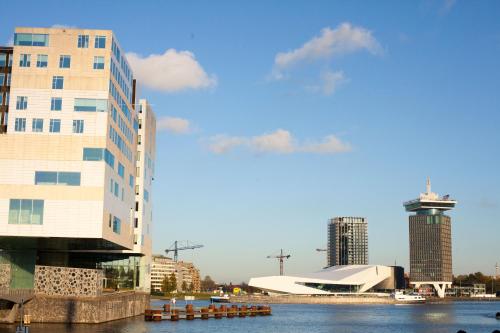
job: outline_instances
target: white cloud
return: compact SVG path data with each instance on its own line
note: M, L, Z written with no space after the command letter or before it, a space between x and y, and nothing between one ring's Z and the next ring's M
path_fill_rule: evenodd
M313 92L323 93L325 95L331 95L335 92L339 85L348 80L344 76L343 71L332 72L330 71L326 71L321 74L321 81L319 85L306 86L306 89Z
M373 37L372 32L361 27L352 26L350 23L343 23L333 30L329 27L322 29L320 36L315 37L301 46L301 47L291 51L278 53L275 57L275 73L279 76L281 71L294 65L301 62L329 58L338 55L352 53L361 50L366 50L373 54L382 54L382 49L377 40Z
M157 124L157 131L167 131L176 134L185 134L191 132L190 123L188 120L182 118L170 117L163 117L158 119Z
M127 58L130 63L139 82L152 89L168 92L175 92L187 89L199 89L215 87L217 84L217 78L213 75L208 75L196 59L194 54L188 51L178 51L174 49L168 49L162 54L153 54L143 57L135 53L127 53Z
M320 142L307 142L302 144L297 142L288 130L279 129L271 133L266 133L262 135L250 137L242 137L222 135L217 135L210 138L208 145L209 150L217 154L221 154L226 153L238 147L245 147L256 152L271 153L287 154L299 152L302 153L331 154L348 152L352 150L351 145L342 141L334 135L328 135Z

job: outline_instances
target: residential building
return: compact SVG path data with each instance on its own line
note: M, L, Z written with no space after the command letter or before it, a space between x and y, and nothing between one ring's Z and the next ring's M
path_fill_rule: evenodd
M177 284L177 290L181 291L184 282L188 290L192 290L194 292L199 292L201 289L201 282L199 270L195 267L193 263L185 262L182 261L176 262L171 258L160 255L153 255L151 273L151 290L157 292L162 291L162 287L165 277L169 277L172 273L175 275Z
M151 253L151 191L155 154L155 121L153 112L146 100L141 100L137 109L136 83L124 52L112 31L58 28L16 28L12 57L10 96L6 132L0 135L0 240L3 255L12 265L10 288L33 288L34 266L38 265L104 269L108 286L115 288L130 288L149 291L149 262L147 258ZM138 150L149 152L146 167L138 161ZM143 204L144 192L148 191L147 202ZM135 190L138 183L141 195ZM138 128L141 120L145 128ZM139 134L143 140L138 146Z
M7 129L8 111L10 93L11 71L12 67L13 49L12 47L0 47L0 134L5 133Z
M336 217L329 220L328 227L327 258L327 267L342 265L368 265L368 234L367 229L368 223L366 218L362 217Z
M429 285L433 287L437 293L439 297L445 297L445 288L451 288L452 280L452 249L451 226L451 218L443 213L452 209L457 205L455 200L450 199L449 194L442 197L431 191L431 186L430 179L428 179L426 192L420 194L419 198L403 203L406 211L416 213L409 216L410 266L410 284L414 285L417 289L423 285Z

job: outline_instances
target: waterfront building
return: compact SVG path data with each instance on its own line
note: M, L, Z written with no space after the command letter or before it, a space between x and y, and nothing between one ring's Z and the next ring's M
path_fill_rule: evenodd
M53 266L95 269L104 269L106 285L111 288L123 288L149 291L149 258L151 253L152 187L155 155L155 116L146 100L138 101L136 82L123 50L112 31L58 28L16 28L12 54L0 50L0 71L6 73L2 54L7 53L6 62L12 59L8 113L2 102L2 121L7 120L5 130L0 136L0 236L2 263L8 262L11 267L9 287L13 289L34 289L35 266ZM5 84L2 91L5 100Z
M367 219L363 217L336 217L329 220L328 227L327 256L327 267L341 265L368 265L368 244Z
M452 249L451 226L451 218L443 213L455 207L457 201L450 199L449 194L442 197L431 191L431 186L430 179L427 179L426 193L421 193L418 198L404 203L406 211L416 213L409 216L410 266L410 283L417 289L424 285L429 285L433 287L437 293L439 297L445 297L445 288L451 288L452 280Z
M11 47L0 47L0 134L5 133L7 129L8 111L10 92L11 72L12 68L13 48Z
M249 286L258 288L269 293L282 294L309 295L360 294L385 291L386 292L396 289L402 289L405 287L404 274L404 268L397 266L365 265L348 265L346 266L333 266L314 273L294 275L295 276L272 276L251 278L249 282Z
M162 291L162 285L165 277L169 277L172 273L175 275L177 284L177 290L182 290L183 281L189 290L192 288L192 292L199 292L201 289L201 283L199 269L196 268L193 263L185 262L182 261L176 262L171 258L160 255L154 255L153 257L151 269L151 290L158 292Z

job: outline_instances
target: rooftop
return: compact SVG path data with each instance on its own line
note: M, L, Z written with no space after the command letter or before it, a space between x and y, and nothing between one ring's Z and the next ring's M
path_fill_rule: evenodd
M416 211L421 210L428 209L449 210L455 207L457 200L451 199L449 195L439 196L438 194L431 191L431 183L428 177L426 187L426 192L420 194L418 198L408 201L403 203L407 211Z

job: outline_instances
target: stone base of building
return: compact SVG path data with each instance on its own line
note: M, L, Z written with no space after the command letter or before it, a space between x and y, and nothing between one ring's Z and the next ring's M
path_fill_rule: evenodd
M101 323L140 315L144 313L145 308L149 306L150 301L150 297L149 293L129 291L106 294L95 297L73 297L36 295L31 301L27 302L24 308L24 313L30 315L31 322L48 323Z

